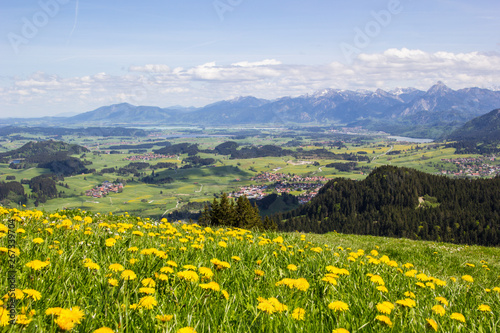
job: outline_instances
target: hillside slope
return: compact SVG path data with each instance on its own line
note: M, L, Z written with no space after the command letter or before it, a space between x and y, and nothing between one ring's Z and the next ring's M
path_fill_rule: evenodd
M453 242L460 243L490 245L500 245L500 178L469 180L448 178L425 173L411 169L384 166L376 169L363 181L355 181L341 178L337 178L327 183L312 201L290 212L272 216L281 230L291 231L295 230L322 233L336 230L343 233L360 234Z
M500 108L492 111L484 115L475 118L469 121L449 135L448 140L472 140L484 142L500 142Z

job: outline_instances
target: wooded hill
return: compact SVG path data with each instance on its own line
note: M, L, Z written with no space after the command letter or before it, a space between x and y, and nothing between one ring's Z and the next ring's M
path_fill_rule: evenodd
M429 174L412 169L389 166L383 166L375 169L366 179L360 181L338 178L329 181L310 202L292 211L273 215L272 219L278 224L278 228L285 231L299 231L321 233L335 231L343 233L383 236L483 245L500 245L500 178L471 180L463 179L454 179Z
M70 156L76 154L84 154L90 151L86 148L75 144L70 144L59 141L48 140L39 142L29 142L17 149L2 153L0 153L0 163L9 163L10 160L17 160L17 163L11 162L9 167L15 169L26 169L32 167L44 168L49 169L53 174L67 176L80 173L88 173L96 170L90 170L85 167L92 162L82 161L78 158Z
M32 142L34 141L29 142L17 149L2 153L0 153L0 159L4 164L9 159L23 158L33 160L34 163L39 163L41 158L43 160L45 155L54 155L57 153L64 153L67 155L79 154L89 152L87 148L74 144L70 144L60 141L47 140L49 141Z
M449 135L447 139L455 141L447 145L456 149L456 154L496 154L500 152L500 109L496 109L488 113L473 119L466 123L461 127Z

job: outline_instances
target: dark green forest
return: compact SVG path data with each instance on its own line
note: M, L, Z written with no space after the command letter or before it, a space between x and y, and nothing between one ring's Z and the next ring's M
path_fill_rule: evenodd
M343 233L395 237L494 246L500 244L500 176L493 179L454 179L429 174L412 169L389 166L383 166L375 169L366 179L360 181L338 178L329 181L310 202L294 210L284 213L274 214L272 218L280 230L322 233L335 231Z

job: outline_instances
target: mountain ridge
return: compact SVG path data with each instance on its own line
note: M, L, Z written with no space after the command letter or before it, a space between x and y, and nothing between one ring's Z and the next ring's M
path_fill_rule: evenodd
M374 130L383 130L390 126L397 131L390 134L408 134L415 128L429 126L437 128L435 136L442 136L463 124L467 121L500 107L500 91L496 91L474 87L453 90L440 81L425 91L414 88L398 88L388 91L378 89L374 91L362 90L356 91L330 88L295 97L286 96L272 100L262 99L252 96L242 96L209 104L199 108L183 108L179 107L163 108L157 106L135 105L123 103L106 106L70 117L50 117L21 119L17 118L0 119L0 125L22 124L69 125L83 124L104 126L143 125L228 125L261 124L292 124L303 123L333 125L362 126Z

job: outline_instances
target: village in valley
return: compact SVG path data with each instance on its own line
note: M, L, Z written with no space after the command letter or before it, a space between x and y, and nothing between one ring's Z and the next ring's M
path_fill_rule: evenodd
M101 185L96 186L93 188L85 192L86 196L89 196L95 198L100 198L104 197L110 193L111 192L115 193L119 193L123 190L124 186L122 183L113 183L108 181L104 181Z
M252 181L267 183L262 185L253 185L240 187L238 191L230 193L229 197L237 198L243 195L251 199L261 199L270 194L276 192L280 194L284 193L299 192L297 195L299 203L306 203L316 196L319 190L329 179L322 176L304 176L279 173L263 172L254 177L251 178Z
M500 165L494 165L487 162L495 162L495 156L479 156L477 157L469 157L446 159L441 159L442 162L453 163L455 170L446 169L442 169L440 173L444 175L456 176L461 177L493 177L500 174Z
M145 154L135 155L124 158L124 160L129 161L148 161L162 159L177 159L177 155L171 155L159 154L150 152Z

